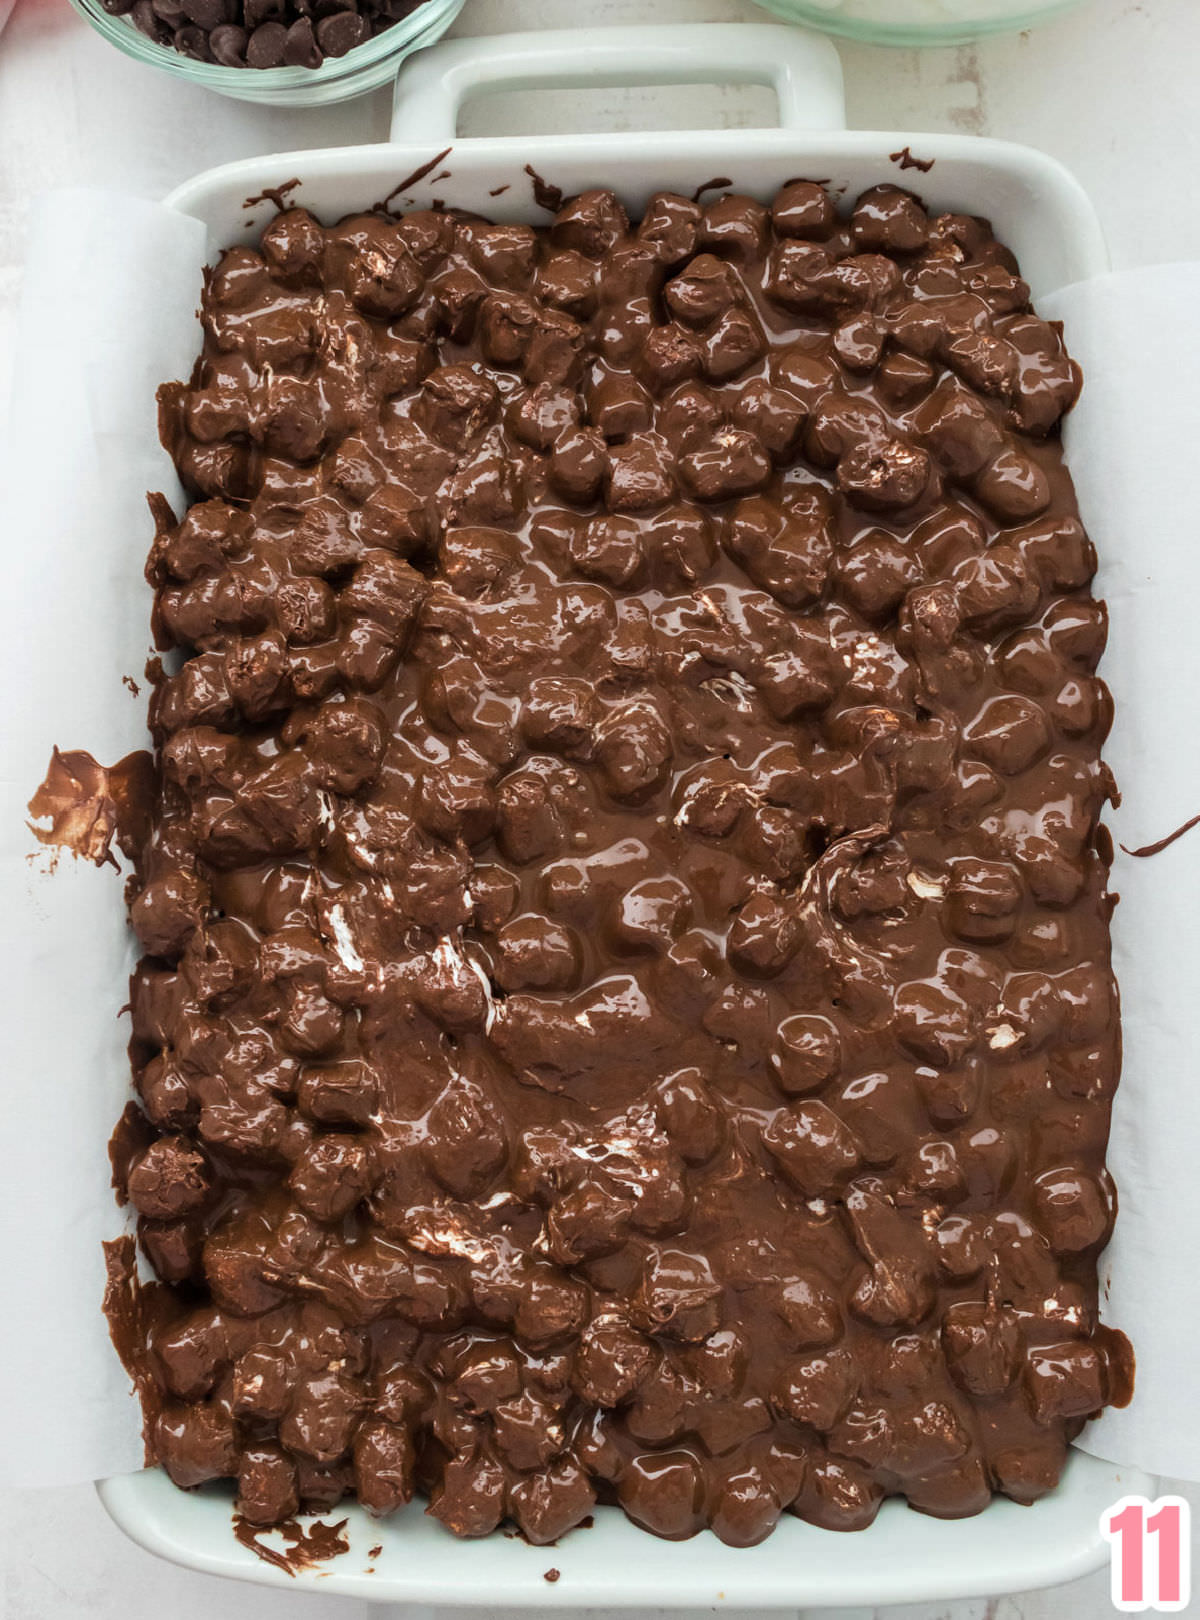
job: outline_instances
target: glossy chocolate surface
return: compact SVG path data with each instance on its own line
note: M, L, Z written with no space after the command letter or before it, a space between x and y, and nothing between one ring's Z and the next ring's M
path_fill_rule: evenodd
M1103 1157L1120 1054L1100 811L1113 786L1100 758L1110 701L1095 672L1107 628L1057 431L1080 375L987 225L878 186L844 211L815 183L793 182L773 202L657 196L634 227L607 192L570 199L542 231L435 212L359 215L326 230L298 208L220 259L203 293L204 350L191 381L161 391L163 433L194 503L179 522L159 501L151 569L161 641L184 655L153 696L161 790L129 910L146 955L133 981L133 1069L154 1137L123 1156L143 1246L163 1283L142 1301L152 1449L181 1486L235 1476L245 1519L267 1525L352 1492L379 1514L427 1491L432 1513L463 1536L513 1521L531 1541L551 1541L609 1500L655 1534L759 1541L785 1510L836 1529L866 1526L886 1494L940 1516L976 1513L995 1491L1029 1502L1055 1485L1070 1437L1128 1383L1128 1347L1097 1324L1096 1261L1115 1211Z

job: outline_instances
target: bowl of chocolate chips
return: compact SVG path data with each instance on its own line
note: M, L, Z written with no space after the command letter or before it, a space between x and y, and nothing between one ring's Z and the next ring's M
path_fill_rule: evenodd
M362 94L392 80L402 59L439 38L461 10L465 0L72 0L72 4L102 36L129 56L227 96L279 106L325 105Z

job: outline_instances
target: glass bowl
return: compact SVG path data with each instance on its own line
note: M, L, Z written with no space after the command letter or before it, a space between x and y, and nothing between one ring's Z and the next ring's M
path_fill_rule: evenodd
M232 98L274 106L319 106L354 98L394 79L399 64L409 55L440 38L461 10L465 0L427 0L413 13L339 58L327 58L320 67L232 68L194 60L169 47L158 45L138 30L127 16L112 16L95 0L71 0L71 4L103 37L131 58Z
M961 44L987 34L1028 28L1071 9L1082 0L758 0L759 4L778 16L835 34L872 43L901 46Z

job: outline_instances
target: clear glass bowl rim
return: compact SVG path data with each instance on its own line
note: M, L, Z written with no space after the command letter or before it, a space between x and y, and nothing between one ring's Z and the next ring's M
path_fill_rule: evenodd
M960 43L989 34L1019 31L1053 19L1082 4L1084 0L1028 0L1020 13L998 14L977 19L966 17L957 20L889 22L883 19L848 18L838 12L807 4L805 0L757 0L758 4L780 18L845 38L871 43L903 45Z
M369 70L410 46L444 18L447 26L460 9L464 0L427 0L419 9L340 58L327 58L317 69L287 66L265 69L237 68L202 62L148 39L125 15L112 16L95 0L69 0L73 7L107 40L129 57L215 90L237 93L244 98L248 89L261 89L264 100L279 92L319 88Z

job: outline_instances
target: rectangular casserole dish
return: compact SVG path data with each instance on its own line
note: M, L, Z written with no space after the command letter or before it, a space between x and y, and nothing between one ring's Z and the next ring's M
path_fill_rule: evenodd
M448 42L409 63L400 76L390 143L250 159L198 175L166 200L206 225L208 259L269 219L270 203L248 214L245 200L294 179L288 198L328 221L374 204L397 188L399 206L428 206L432 198L503 221L542 222L529 168L569 195L590 186L610 186L635 216L655 190L693 191L714 182L767 200L788 179L811 176L853 195L872 184L902 178L896 162L907 147L931 169L910 178L930 206L986 215L1018 257L1035 299L1108 268L1103 237L1088 198L1066 170L1032 149L972 137L845 131L839 59L827 40L772 25L565 31ZM1101 1565L1106 1549L1097 1523L1103 1509L1128 1491L1147 1491L1148 1480L1074 1451L1058 1489L1031 1510L997 1499L979 1518L936 1521L889 1500L873 1526L849 1541L786 1516L768 1542L749 1550L730 1549L707 1532L684 1544L663 1543L632 1527L615 1508L597 1510L595 1528L543 1549L503 1535L463 1545L416 1507L380 1524L353 1504L329 1516L347 1520L350 1551L323 1566L291 1575L260 1560L231 1535L229 1492L181 1493L159 1470L102 1481L100 1497L114 1520L147 1550L205 1572L380 1601L467 1605L666 1607L730 1605L743 1608L899 1603L1008 1592L1071 1580ZM776 89L782 128L456 140L461 103L484 89L670 82L765 82Z

